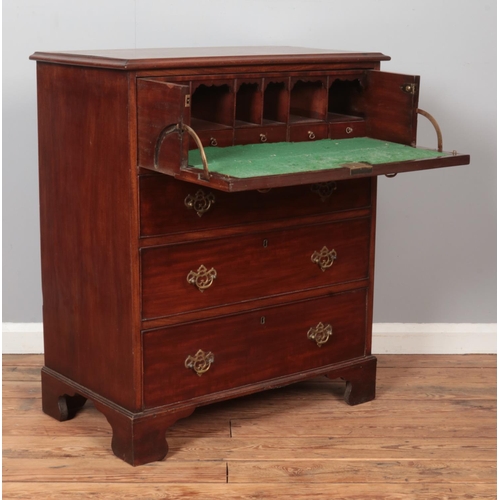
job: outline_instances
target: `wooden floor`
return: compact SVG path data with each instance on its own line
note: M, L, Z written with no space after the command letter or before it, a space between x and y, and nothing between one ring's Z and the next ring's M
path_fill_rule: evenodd
M110 428L105 418L88 403L73 420L59 423L41 412L40 373L43 357L38 355L3 355L3 499L127 499L272 500L362 499L373 500L496 499L496 356L379 356L377 400L355 407L349 407L342 401L343 383L323 378L199 409L189 418L180 421L166 433L171 450L164 461L134 468L113 456L110 450Z

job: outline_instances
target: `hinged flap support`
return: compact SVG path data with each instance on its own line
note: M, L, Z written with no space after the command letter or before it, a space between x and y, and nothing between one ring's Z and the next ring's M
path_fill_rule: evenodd
M349 163L343 164L342 167L344 167L349 168L350 172L350 175L353 176L363 174L367 174L371 173L373 169L373 165L369 163L365 162L351 162Z

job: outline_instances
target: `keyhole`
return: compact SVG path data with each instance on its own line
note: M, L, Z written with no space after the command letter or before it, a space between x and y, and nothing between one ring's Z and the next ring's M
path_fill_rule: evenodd
M266 320L265 316L262 316L260 319L260 324L263 325L265 324Z
M266 248L268 247L268 241L269 240L265 239L263 241L263 247Z

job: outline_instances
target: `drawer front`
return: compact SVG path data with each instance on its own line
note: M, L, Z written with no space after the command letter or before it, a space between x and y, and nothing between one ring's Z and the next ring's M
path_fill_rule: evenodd
M176 180L161 174L143 176L139 178L140 192L141 236L150 236L171 234L231 226L252 222L265 221L328 213L350 209L355 209L369 206L371 197L371 179L359 179L337 182L273 189L265 193L254 191L235 193L226 193Z
M152 319L190 311L200 310L265 297L360 279L368 278L370 217L344 221L249 234L239 237L231 237L142 249L142 313L144 319Z
M240 386L331 364L364 355L366 326L366 291L363 289L306 301L210 320L167 328L143 333L144 377L144 403L147 408L173 403Z
M328 124L304 124L300 125L290 125L290 142L300 142L307 141L324 139L328 138Z
M227 147L233 145L233 128L229 129L219 130L202 131L198 131L197 133L204 147ZM194 140L190 136L189 149L196 149L197 146Z
M347 122L333 123L329 125L330 137L332 139L341 139L355 137L362 137L366 136L366 125L364 121L358 121L354 122Z
M253 144L269 142L270 143L286 141L286 134L287 132L286 125L281 126L265 127L258 127L235 129L235 145Z

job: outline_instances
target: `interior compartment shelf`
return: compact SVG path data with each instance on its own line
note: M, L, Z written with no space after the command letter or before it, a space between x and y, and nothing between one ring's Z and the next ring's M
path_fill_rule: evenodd
M318 119L318 118L302 116L298 115L290 114L289 118L290 124L314 123L320 123L324 121L325 120Z
M344 114L329 112L327 116L327 121L331 123L334 122L345 122L364 121L364 118L359 116L346 115Z
M184 78L174 81L150 78L139 79L139 166L162 172L175 178L229 192L326 182L352 178L419 170L468 163L468 156L416 149L410 146L416 143L419 80L417 76L357 70L317 74L295 72L281 75L251 74L241 77L198 78L188 81ZM177 127L170 135L163 135L167 125L175 123L190 125L195 132ZM354 148L341 158L335 158L340 144L344 149L348 143ZM206 150L208 161L203 165L196 146L199 142ZM409 157L379 155L388 148L394 152L406 151ZM251 156L260 148L269 156L265 158ZM375 143L378 156L373 157Z
M201 132L207 130L224 130L233 128L229 125L224 124L191 117L191 127L197 131Z
M236 94L235 121L235 127L260 126L262 121L262 97L261 86L262 80L247 82L238 82L239 87Z
M317 121L325 120L326 116L327 100L326 79L322 78L313 81L299 79L293 83L290 93L290 122L303 122L312 120Z
M193 82L193 86L194 90L191 97L191 125L196 131L207 130L218 130L226 128L232 128L234 120L234 104L233 81L217 82L211 84L208 82L205 83Z

